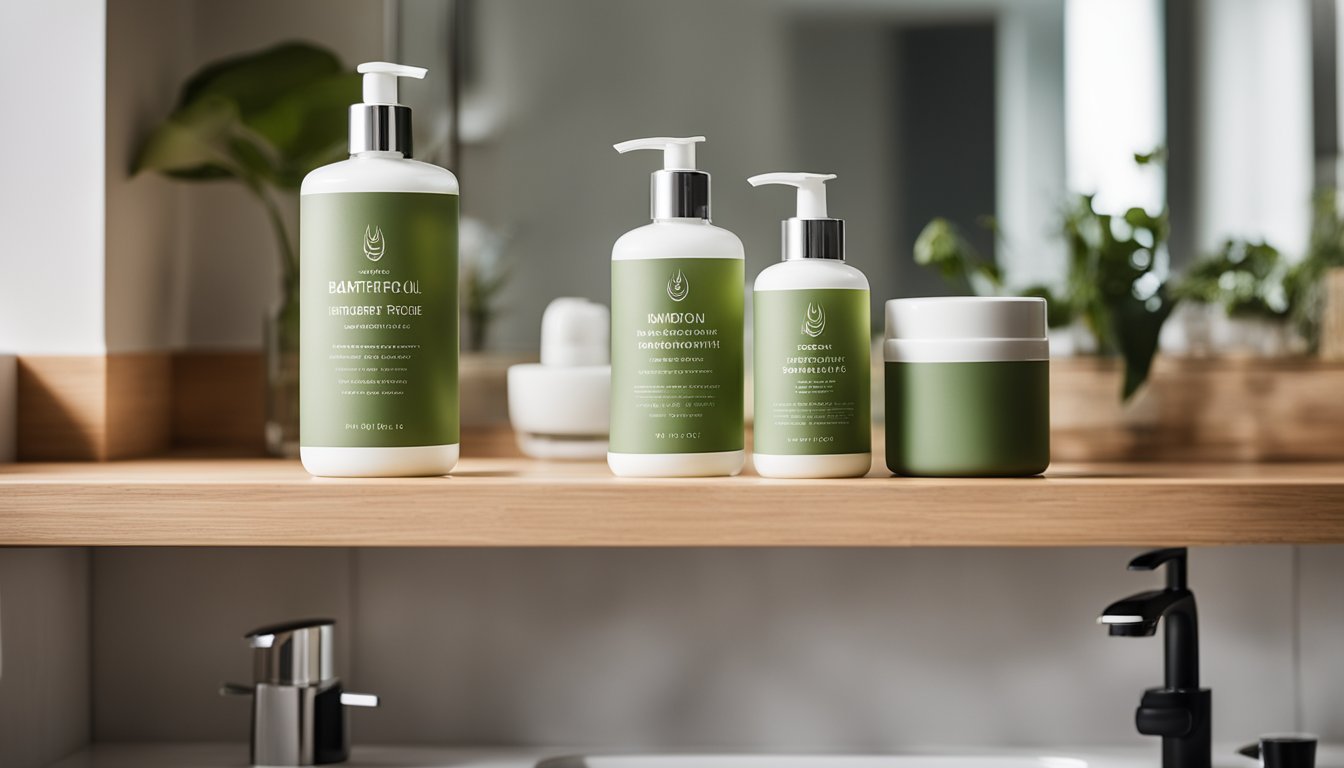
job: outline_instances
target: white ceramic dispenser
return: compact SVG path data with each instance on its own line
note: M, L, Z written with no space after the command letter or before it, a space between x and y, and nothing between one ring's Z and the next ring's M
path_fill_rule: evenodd
M571 460L601 460L607 453L610 411L609 312L606 306L581 298L557 298L548 305L542 319L540 362L510 366L507 376L509 417L521 452L533 458Z

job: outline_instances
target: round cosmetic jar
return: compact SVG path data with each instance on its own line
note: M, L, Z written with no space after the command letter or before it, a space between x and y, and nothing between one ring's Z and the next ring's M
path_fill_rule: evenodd
M885 305L886 329L884 345L887 467L899 475L945 477L998 477L1033 476L1042 473L1049 465L1049 362L1045 301L1039 298L943 297L889 300Z

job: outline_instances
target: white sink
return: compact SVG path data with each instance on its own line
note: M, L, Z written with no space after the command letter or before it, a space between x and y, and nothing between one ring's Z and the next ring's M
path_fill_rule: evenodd
M1088 761L1078 758L1055 756L964 756L946 755L930 756L908 755L886 756L846 756L824 755L813 756L731 755L676 755L630 756L611 755L607 756L577 756L546 760L538 764L538 768L1088 768Z

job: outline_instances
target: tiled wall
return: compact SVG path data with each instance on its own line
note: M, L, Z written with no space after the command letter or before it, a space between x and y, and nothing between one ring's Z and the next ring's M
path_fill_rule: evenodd
M82 549L0 549L0 766L7 768L41 768L81 748L89 741L91 729L90 684L89 555Z
M105 550L94 553L94 734L98 740L244 740L247 735L247 704L214 695L219 681L247 679L250 661L240 635L257 624L304 615L333 615L342 627L339 666L350 688L383 694L384 708L353 713L357 741L439 743L812 750L887 750L940 745L1052 745L1146 743L1132 731L1132 711L1144 686L1161 683L1161 639L1109 638L1093 619L1109 601L1158 583L1158 576L1124 571L1131 550ZM1196 550L1190 574L1200 601L1204 681L1215 689L1215 740L1231 742L1297 726L1296 699L1302 699L1301 726L1344 740L1344 548L1257 547ZM1301 632L1295 633L1294 570L1301 569Z

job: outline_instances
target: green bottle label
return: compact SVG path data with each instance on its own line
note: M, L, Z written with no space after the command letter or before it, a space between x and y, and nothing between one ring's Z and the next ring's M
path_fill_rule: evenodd
M743 335L744 263L741 259L691 258L675 259L620 260L612 262L612 409L610 451L617 453L694 453L742 450L744 446L743 411L744 389Z
M397 447L455 444L459 442L458 391L457 194L373 192L305 195L301 199L301 423L301 444L316 447Z
M775 455L808 455L862 453L871 451L870 395L871 389L869 292L852 289L759 290L754 295L755 380L754 452Z

